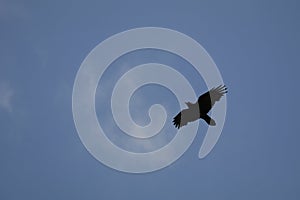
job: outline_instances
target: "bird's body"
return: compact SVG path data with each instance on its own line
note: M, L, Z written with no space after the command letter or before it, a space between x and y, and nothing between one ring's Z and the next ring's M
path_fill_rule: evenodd
M226 93L227 93L227 88L221 85L216 88L214 88L207 92L203 94L199 97L197 102L194 103L188 102L185 104L189 107L188 108L183 110L179 113L173 118L173 123L177 129L183 126L190 122L192 122L201 118L201 119L205 120L208 124L213 126L216 125L216 122L208 116L208 113L216 102L217 101L219 101L222 96Z

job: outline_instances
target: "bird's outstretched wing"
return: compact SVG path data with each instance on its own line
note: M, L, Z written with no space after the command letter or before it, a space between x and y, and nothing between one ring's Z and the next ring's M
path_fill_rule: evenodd
M175 127L179 129L180 128L183 126L187 125L188 122L190 122L190 118L189 120L188 116L184 116L188 114L185 113L189 111L188 110L187 108L186 110L184 110L177 114L173 119L173 123Z
M219 87L213 88L209 91L203 94L198 98L198 102L201 114L202 113L208 113L216 102L217 101L219 101L222 96L226 93L227 93L227 89L225 85L220 85Z
M177 114L173 119L173 123L175 127L179 129L181 126L180 127L181 117L181 112Z

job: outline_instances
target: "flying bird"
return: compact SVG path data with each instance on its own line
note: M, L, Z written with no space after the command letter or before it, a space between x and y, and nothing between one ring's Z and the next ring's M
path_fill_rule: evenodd
M212 108L217 101L219 101L224 94L227 93L227 89L225 85L220 85L219 87L213 88L199 97L197 102L193 103L189 102L185 102L188 107L188 108L183 110L179 113L173 118L173 123L175 127L179 129L183 126L187 125L187 123L192 122L199 119L203 119L208 125L215 126L216 122L209 116L208 117L208 113Z

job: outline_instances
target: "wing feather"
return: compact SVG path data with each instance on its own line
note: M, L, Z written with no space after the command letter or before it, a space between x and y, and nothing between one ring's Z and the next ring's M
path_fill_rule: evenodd
M227 93L227 89L225 85L220 85L219 87L213 88L209 91L203 94L198 98L198 102L201 114L202 113L208 113L216 102L219 101L224 94Z

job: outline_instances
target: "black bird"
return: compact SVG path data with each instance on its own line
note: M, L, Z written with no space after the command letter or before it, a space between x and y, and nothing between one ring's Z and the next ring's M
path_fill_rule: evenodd
M208 117L208 113L216 102L217 101L219 101L224 94L227 93L227 89L225 85L220 85L219 87L213 88L209 91L203 94L199 97L197 102L193 103L189 102L185 102L189 109L184 109L173 118L173 123L178 130L181 127L186 125L187 123L200 119L200 118L206 121L206 123L212 126L216 126L216 122L209 116Z

